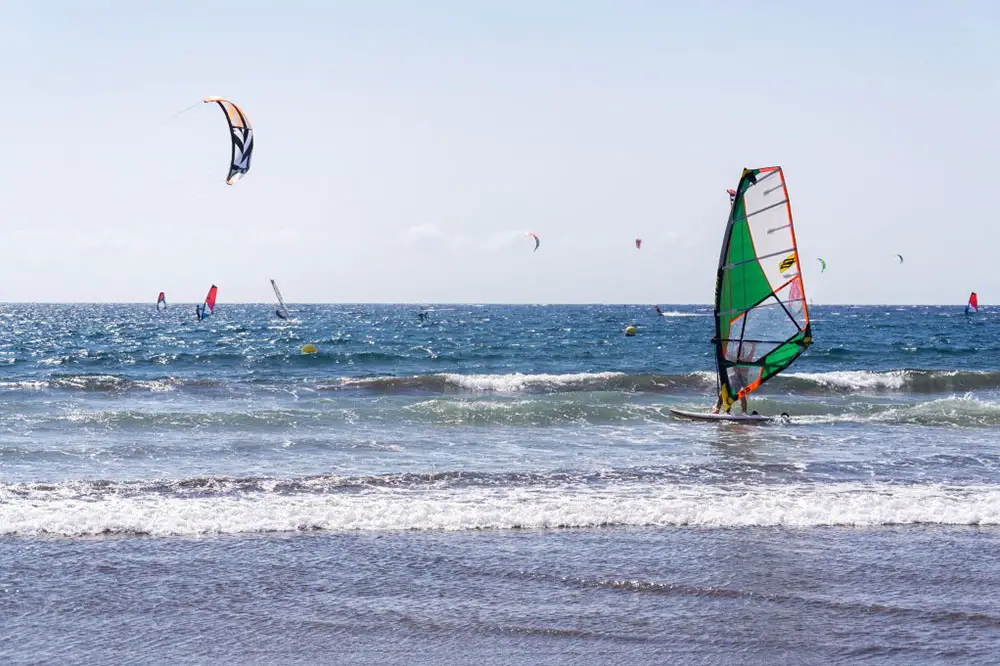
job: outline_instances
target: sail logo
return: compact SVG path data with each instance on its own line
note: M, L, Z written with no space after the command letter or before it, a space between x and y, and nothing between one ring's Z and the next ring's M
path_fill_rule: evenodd
M794 252L782 260L779 265L779 270L782 274L786 272L793 267L796 263L796 258Z

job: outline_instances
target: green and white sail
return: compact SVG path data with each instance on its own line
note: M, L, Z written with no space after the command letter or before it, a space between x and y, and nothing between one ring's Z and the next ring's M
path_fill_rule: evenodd
M781 167L745 169L735 191L729 191L732 202L718 267L714 308L716 357L721 399L725 409L789 366L812 342L809 318L788 194Z

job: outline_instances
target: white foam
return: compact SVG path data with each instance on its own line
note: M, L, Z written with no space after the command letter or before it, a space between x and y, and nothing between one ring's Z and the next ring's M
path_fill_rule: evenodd
M45 381L26 381L4 381L0 382L0 390L12 390L23 391L32 390L39 391L47 389L49 385L49 383Z
M596 488L578 485L538 488L368 488L362 492L281 494L264 491L213 497L184 497L167 494L69 497L62 491L0 496L0 534L25 536L48 535L71 537L113 534L181 535L186 536L318 530L341 531L530 529L617 526L673 527L781 527L913 525L1000 525L1000 486L898 485L848 483L827 485L735 486L632 484Z
M784 377L792 377L812 381L825 386L847 389L887 389L898 390L902 388L909 374L905 371L872 372L870 371L834 371L821 373L784 373Z
M474 374L470 375L449 373L441 375L446 381L461 388L478 391L516 392L531 388L558 388L581 384L605 381L626 376L623 372L600 372L594 373L547 374Z
M870 420L880 422L929 424L980 425L994 425L1000 417L1000 403L977 399L970 394L962 397L953 396L922 402L917 404L891 408L872 416Z

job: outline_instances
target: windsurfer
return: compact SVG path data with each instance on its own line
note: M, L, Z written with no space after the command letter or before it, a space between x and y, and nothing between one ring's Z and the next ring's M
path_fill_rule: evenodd
M655 310L658 315L662 315L662 311L659 305L655 305Z
M731 368L734 376L730 377L740 383L733 388L740 391L740 403L743 414L747 414L747 403L746 394L741 392L749 385L749 367L740 365L736 365ZM744 342L740 347L740 351L737 357L738 362L748 363L753 361L756 349L756 343ZM720 394L718 401L713 409L712 413L719 413L722 406L722 395ZM732 405L725 410L728 414Z
M718 414L721 410L723 405L722 396L720 395L715 406L714 407L711 412L713 414ZM743 414L747 414L747 400L745 396L740 396L740 403L741 409ZM730 411L732 406L731 404L726 410L727 415Z
M287 320L287 316L279 309L275 309L275 313L277 317L283 320Z

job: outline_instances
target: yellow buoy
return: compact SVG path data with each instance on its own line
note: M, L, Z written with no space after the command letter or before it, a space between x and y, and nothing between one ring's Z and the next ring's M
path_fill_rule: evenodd
M318 349L316 345L311 343L304 345L301 349L301 353L306 354L314 354L318 353Z
M631 325L630 325L626 327L624 332L626 337L631 337L635 335L636 333L636 327Z

